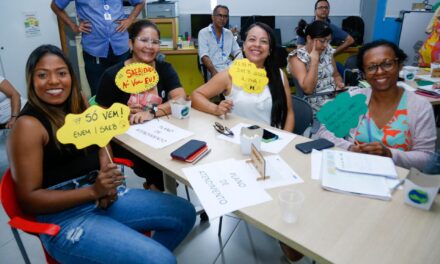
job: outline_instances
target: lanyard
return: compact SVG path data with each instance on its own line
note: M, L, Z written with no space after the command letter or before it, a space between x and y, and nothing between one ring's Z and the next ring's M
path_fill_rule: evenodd
M222 28L221 42L220 49L221 47L222 56L226 56L223 50L224 48L224 29ZM213 35L215 40L216 40L217 44L219 44L220 40L218 39L217 38L216 32L214 27L215 26L211 25Z

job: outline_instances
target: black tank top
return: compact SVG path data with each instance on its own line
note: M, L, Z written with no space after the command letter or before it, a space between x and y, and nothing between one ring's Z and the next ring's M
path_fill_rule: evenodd
M43 188L47 188L62 182L82 176L93 170L99 169L99 154L98 156L99 147L95 145L79 150L72 144L62 145L61 143L61 149L57 148L52 132L52 129L49 121L45 116L45 115L37 110L28 103L27 103L20 113L20 116L26 115L31 116L40 121L47 131L49 138L48 142L44 147L43 152Z

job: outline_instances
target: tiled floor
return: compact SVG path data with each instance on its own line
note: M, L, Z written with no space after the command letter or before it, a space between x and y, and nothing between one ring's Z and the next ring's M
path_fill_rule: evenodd
M239 263L288 263L282 253L277 241L269 236L231 214L224 217L221 236L217 236L218 230L218 219L208 222L201 222L199 217L193 229L183 243L174 252L179 263L203 264L208 263L218 264ZM11 263L16 264L24 262L7 222L9 220L1 206L0 213L0 263L6 264ZM20 232L23 241L31 262L36 264L45 262L44 256L39 241L36 237ZM128 186L133 187L141 187L142 183L141 179L130 174L127 181ZM181 183L178 188L178 195L186 197L183 185ZM198 201L194 193L190 190L191 201L198 205ZM312 262L307 259L300 262L304 264Z

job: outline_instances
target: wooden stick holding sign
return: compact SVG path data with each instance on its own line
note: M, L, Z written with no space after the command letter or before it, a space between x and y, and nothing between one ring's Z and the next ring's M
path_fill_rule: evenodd
M266 175L266 162L262 154L257 149L254 145L255 144L251 144L251 152L250 157L251 159L246 161L246 162L251 164L255 167L258 172L260 176L260 177L257 178L258 182L260 180L265 180L270 178L270 176Z

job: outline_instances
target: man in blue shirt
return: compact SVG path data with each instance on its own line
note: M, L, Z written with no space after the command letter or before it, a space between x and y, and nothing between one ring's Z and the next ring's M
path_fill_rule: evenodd
M210 77L214 76L217 72L227 69L228 67L235 58L242 58L241 50L231 31L223 27L227 24L229 17L229 11L227 7L222 5L218 5L213 9L212 24L200 30L198 37L198 48L200 60L206 67L210 73Z
M351 46L354 42L354 39L346 32L336 25L330 22L329 15L330 10L330 6L328 0L318 0L315 4L315 16L314 20L318 20L322 21L327 22L332 30L332 40L331 45L337 45L336 49L335 54L339 53ZM302 37L298 37L297 44L299 46L305 45L305 41Z
M77 34L82 32L82 39L81 41L86 74L91 91L91 96L95 95L97 90L102 73L109 67L121 61L127 60L130 54L128 43L128 34L127 29L133 22L144 7L145 0L127 0L134 7L128 18L124 13L123 4L123 0L52 0L51 8L56 15ZM79 25L72 21L64 10L71 1L75 3Z

